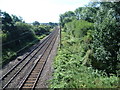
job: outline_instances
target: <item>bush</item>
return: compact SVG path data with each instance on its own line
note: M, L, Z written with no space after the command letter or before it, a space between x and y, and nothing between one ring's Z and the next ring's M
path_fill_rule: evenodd
M118 78L116 76L112 75L109 77L105 74L107 73L101 71L95 70L91 67L87 67L83 65L83 60L84 56L86 57L87 53L89 57L89 51L83 56L81 55L82 51L82 49L85 50L81 47L81 43L80 43L78 38L72 38L72 41L70 37L68 40L69 35L67 33L63 32L62 33L62 44L63 46L59 50L55 59L54 64L54 69L53 78L54 79L50 80L50 88L116 88L118 85Z
M65 31L69 34L77 38L80 38L87 34L88 29L89 30L93 30L93 23L90 23L86 21L82 20L75 20L71 22L65 24L65 28L66 30Z

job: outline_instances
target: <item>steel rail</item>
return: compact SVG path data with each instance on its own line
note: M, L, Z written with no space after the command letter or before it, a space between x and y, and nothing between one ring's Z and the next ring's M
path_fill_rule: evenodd
M25 69L23 68L28 64L31 59L23 65L14 75L7 83L7 84L4 85L3 88L4 89L8 86L13 79L23 70L21 69ZM45 40L46 42L44 42L44 46L45 45L47 41L48 40ZM50 40L48 39L52 37L52 36L47 39ZM54 33L53 32L53 34L54 34ZM41 49L41 48L40 47L40 49Z
M46 41L48 38L49 40L50 35L51 37L53 32L51 32L51 34L43 39L40 43L36 45L34 49L27 55L19 62L15 65L6 73L0 78L0 82L1 81L12 71L22 62L29 56L31 55L29 54L32 54L38 47L39 49L39 45L40 45Z
M32 88L34 89L38 81L40 76L41 76L43 70L49 57L50 56L48 55L46 59L44 64L43 64L42 68L39 73L34 84ZM49 53L50 54L52 50L54 45L57 38L56 36L54 43L53 41L52 47L49 52Z
M37 79L36 77L35 83L34 83L32 88L34 88L38 80L38 79L40 76L46 63L50 53L53 47L57 37L57 36L58 35L54 36L52 40L55 39L53 42L50 42L50 45L49 43L41 56L31 69L29 73L24 79L21 84L18 88L21 89L22 89L22 88L27 80L30 76L32 72L36 67L43 56L49 47L50 47L51 43L52 43L52 48L50 48L50 50L46 59L42 67L42 68L38 74Z

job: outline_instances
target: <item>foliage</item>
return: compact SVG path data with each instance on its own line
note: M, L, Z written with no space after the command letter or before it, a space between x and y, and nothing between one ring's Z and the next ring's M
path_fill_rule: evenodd
M40 25L40 23L38 21L36 21L32 23L34 24L32 25L38 26L36 25Z
M50 87L53 88L114 88L118 87L119 83L120 69L120 9L120 3L114 2L102 2L98 3L91 3L87 6L85 7L81 7L75 10L74 15L71 14L70 18L65 12L61 17L60 15L60 23L64 29L62 33L62 46L59 50L54 62L54 69L53 78L51 81ZM92 23L89 22L94 22Z
M119 12L120 7L119 3L115 2L103 2L99 3L97 2L93 2L95 3L91 3L85 7L81 7L77 8L74 12L71 12L75 14L72 14L67 12L61 15L60 18L61 25L63 26L65 30L69 35L73 35L73 37L80 38L84 36L89 29L90 31L91 29L92 33L91 35L93 39L92 43L88 47L92 48L93 53L93 57L91 57L92 61L92 63L91 63L93 67L98 69L105 70L109 75L109 73L113 73L117 74L118 70L120 69L119 65L120 60L119 58L120 52L119 54L120 44L119 46L120 38L120 18L120 10ZM95 23L94 24L94 26L90 23L86 23L86 21L91 22ZM84 26L89 26L88 28L84 28L86 27ZM80 28L84 27L83 29ZM84 20L86 20L85 21L81 21ZM94 31L92 30L95 29ZM66 20L67 18L67 22ZM74 17L76 18L73 18Z
M99 10L99 7L97 7L98 3L90 3L90 4L84 7L80 7L78 8L74 11L70 11L66 12L65 13L60 15L60 23L62 27L64 27L66 23L70 22L74 20L80 20L81 19L89 22L93 22L91 23L95 22L95 18L98 10Z
M117 72L115 71L120 69L120 66L118 69L117 67L120 61L117 56L119 56L120 52L119 53L120 45L119 46L120 38L120 17L119 19L120 15L120 11L117 10L120 8L120 3L108 2L110 3L101 3L100 5L100 9L97 13L97 15L95 25L95 32L93 36L93 43L91 47L93 48L94 52L93 58L94 56L93 62L93 66L96 68L97 68L101 69L106 70L107 73L115 73ZM97 66L94 64L96 61L98 65ZM110 7L107 7L108 6Z
M23 22L23 21L22 17L19 16L18 18L16 15L12 15L11 17L13 22L15 23L16 22Z
M71 11L67 11L69 12L65 12L65 13L60 15L60 23L63 28L65 24L66 23L71 22L74 18L75 20L75 13Z
M36 35L40 36L40 35L44 34L48 35L50 32L51 27L49 26L44 25L40 25L38 26L34 26L34 30Z
M2 45L1 44L0 46L2 46L2 57L2 61L0 61L0 64L3 64L10 61L12 57L16 56L17 55L19 54L17 53L23 51L23 49L27 49L25 48L32 46L30 45L37 43L35 42L39 40L37 39L41 39L50 33L50 31L51 27L49 26L37 24L40 22L35 22L34 21L35 25L32 25L25 23L21 17L17 17L16 15L9 15L8 13L4 12L0 12L1 17L2 16L1 20L2 18L2 31L1 29L0 33L1 31L0 36L2 39Z
M92 4L89 5L85 7L80 7L75 10L75 12L77 20L81 20L80 19L91 22L94 22L94 19L95 17L98 9L99 10L98 6L97 8L95 4L92 8L91 5ZM88 14L88 12L89 12L89 13Z
M106 74L107 73L96 70L95 70L91 67L87 67L83 65L82 66L84 56L82 54L83 47L81 47L82 43L80 43L78 38L74 38L73 36L72 40L69 35L65 32L62 32L62 46L59 50L55 59L54 64L54 71L53 78L50 82L50 88L116 88L118 84L118 78L116 76L112 75L109 77L108 78ZM88 54L87 52L86 54Z
M84 37L82 36L86 35L88 30L92 30L93 28L93 24L91 23L86 22L88 21L80 20L73 20L73 21L65 24L65 29L68 34L73 36L77 38Z
M57 23L49 22L50 27L53 28L59 24Z

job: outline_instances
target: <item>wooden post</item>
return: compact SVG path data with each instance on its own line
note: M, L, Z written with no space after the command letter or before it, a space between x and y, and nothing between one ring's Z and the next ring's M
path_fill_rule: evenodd
M60 25L60 50L61 48L61 23Z
M61 37L62 25L62 17L60 15L60 48L61 50L61 45L62 45L61 41Z

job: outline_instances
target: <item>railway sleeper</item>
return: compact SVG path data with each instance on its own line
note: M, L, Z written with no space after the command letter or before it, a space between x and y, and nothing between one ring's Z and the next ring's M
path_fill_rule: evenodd
M23 87L26 86L33 86L33 84L31 84L25 83Z
M41 69L43 64L41 62L40 64L38 63L34 69L34 70L38 70Z
M35 70L30 73L39 73L41 71L39 70Z
M25 88L32 88L30 87L22 87Z
M32 80L27 80L26 83L35 83L35 81L36 79Z
M28 80L36 80L36 78L28 78Z
M37 74L32 74L32 72L30 76L34 76L32 77L39 75Z
M31 75L38 75L40 73L31 73Z
M39 74L39 72L33 72L30 74Z
M38 62L37 67L39 65L43 65L45 61L42 61Z
M27 81L26 84L34 84L36 82L34 81Z
M37 78L37 76L33 75L35 76L31 75L30 78Z
M38 67L37 67L33 70L35 71L39 71L39 73L42 68L41 66Z

